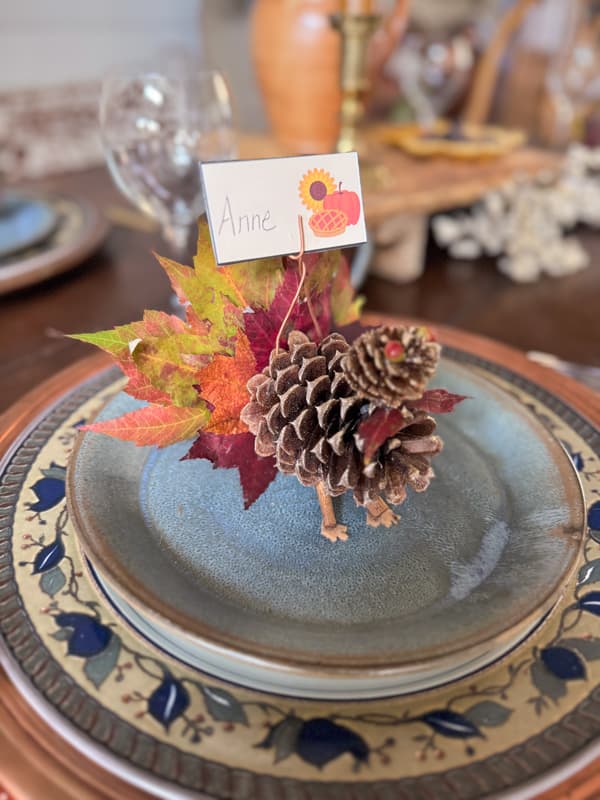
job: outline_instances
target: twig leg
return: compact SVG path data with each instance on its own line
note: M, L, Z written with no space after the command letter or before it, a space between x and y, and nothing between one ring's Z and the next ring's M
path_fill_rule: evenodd
M391 510L382 498L378 497L367 504L367 524L372 527L384 526L389 527L395 524L399 521L399 517Z
M337 523L333 507L332 498L326 491L322 483L317 483L316 489L322 514L321 534L330 541L334 542L338 540L348 540L347 527Z

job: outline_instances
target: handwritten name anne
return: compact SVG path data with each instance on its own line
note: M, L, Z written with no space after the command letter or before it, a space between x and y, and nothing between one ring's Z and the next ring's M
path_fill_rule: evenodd
M251 213L234 215L231 202L229 196L226 196L218 231L219 236L223 233L224 229L229 230L234 238L243 234L258 232L268 232L276 229L277 226L272 222L270 209L268 209L261 213L257 212Z

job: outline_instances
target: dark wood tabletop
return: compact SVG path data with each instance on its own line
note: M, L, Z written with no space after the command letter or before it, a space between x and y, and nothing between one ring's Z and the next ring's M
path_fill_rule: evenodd
M580 237L592 255L592 265L581 273L562 279L545 278L532 285L516 285L500 274L492 261L454 262L430 243L424 273L418 281L407 285L397 285L371 276L363 287L368 310L427 319L484 335L524 350L542 350L572 361L600 365L600 234L583 230ZM29 390L70 363L91 353L91 348L63 337L63 333L91 331L137 319L145 308L168 308L169 290L167 279L152 257L152 250L166 252L159 234L114 224L101 250L77 268L43 284L0 298L0 413ZM101 209L128 205L115 189L105 168L99 168L33 184L45 189L67 191L94 201Z

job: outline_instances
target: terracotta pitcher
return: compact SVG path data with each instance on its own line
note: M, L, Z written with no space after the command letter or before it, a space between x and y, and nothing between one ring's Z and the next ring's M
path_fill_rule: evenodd
M294 153L313 153L333 151L339 130L340 91L339 78L341 41L339 35L331 26L329 16L342 10L345 0L256 0L252 22L252 46L254 62L268 117L275 136L286 149ZM373 72L377 72L404 32L408 0L397 0L395 9L376 33L371 43L370 58Z

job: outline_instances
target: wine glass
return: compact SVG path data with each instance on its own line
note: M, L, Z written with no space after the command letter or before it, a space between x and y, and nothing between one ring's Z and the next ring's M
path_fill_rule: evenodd
M228 160L235 157L236 150L229 93L224 77L216 70L204 70L183 74L166 74L161 72L115 73L107 77L103 83L100 107L101 137L108 166L117 186L129 200L143 212L155 218L161 226L164 237L178 256L184 255L190 229L204 209L201 184L200 165L202 161Z
M429 33L419 30L410 30L406 35L401 45L389 60L385 70L391 78L395 79L418 122L424 126L432 125L435 120L449 110L465 90L472 73L475 62L472 31L469 26L455 31L446 33L437 32Z
M571 140L585 138L587 121L598 109L600 102L600 6L593 0L575 0L565 5L563 12L560 47L550 65L546 79L546 83L550 104L550 128L545 131L547 143L560 147L567 146Z

